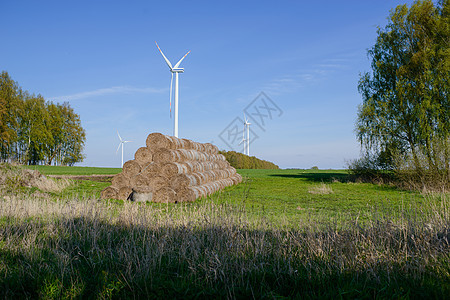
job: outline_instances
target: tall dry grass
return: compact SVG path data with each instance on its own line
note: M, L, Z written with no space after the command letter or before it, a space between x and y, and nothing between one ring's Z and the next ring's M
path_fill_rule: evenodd
M57 298L260 298L293 297L309 298L362 297L406 297L417 298L428 297L443 298L450 293L449 254L450 225L449 200L447 195L434 195L429 197L429 205L405 209L401 215L393 216L374 212L374 218L362 226L357 219L343 224L320 224L309 221L299 224L272 224L263 217L250 219L243 207L216 204L196 205L158 206L127 202L120 204L102 202L95 200L80 201L76 199L55 201L20 197L0 198L0 298L28 297Z

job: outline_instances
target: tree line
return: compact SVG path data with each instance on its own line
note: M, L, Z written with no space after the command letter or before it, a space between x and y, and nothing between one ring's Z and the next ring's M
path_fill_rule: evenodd
M77 162L81 162L84 158L82 153L86 138L85 131L82 127L80 117L74 111L67 102L60 104L47 101L40 95L34 95L23 89L11 78L7 72L3 71L0 78L0 161L13 162L31 165L41 164L52 165L72 165Z
M237 169L279 169L278 166L271 162L259 159L253 156L248 156L238 152L232 151L219 151L220 154L224 155L226 159L230 164L233 167Z
M423 186L437 179L446 186L450 180L450 104L449 100L450 82L450 0L440 0L436 5L430 0L425 1L415 1L411 6L399 5L391 12L388 25L384 28L379 28L375 45L368 52L372 70L361 75L358 87L364 101L359 108L356 129L357 136L365 151L364 156L353 164L354 169L369 169L390 170L397 174L412 173Z

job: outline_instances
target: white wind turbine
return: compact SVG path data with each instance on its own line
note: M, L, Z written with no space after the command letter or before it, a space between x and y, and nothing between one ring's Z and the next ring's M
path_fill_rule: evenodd
M251 124L252 123L249 123L247 118L246 117L244 112L244 122L243 137L242 141L244 144L244 154L248 155L249 156L250 154L250 150L249 152L250 146L250 133L249 128Z
M122 167L124 163L123 154L123 148L125 143L132 142L130 141L126 141L122 139L118 131L117 132L118 136L120 140L120 142L116 152L117 155L118 152L120 147L122 147L121 154L122 154L122 158L121 163L122 161L121 167Z
M166 62L172 74L171 78L170 91L170 111L171 111L172 89L173 75L175 72L175 80L174 105L174 136L178 138L178 74L184 72L184 68L179 68L180 63L181 63L186 56L190 53L190 51L185 54L173 67L169 60L166 57L155 41L156 44L159 50Z

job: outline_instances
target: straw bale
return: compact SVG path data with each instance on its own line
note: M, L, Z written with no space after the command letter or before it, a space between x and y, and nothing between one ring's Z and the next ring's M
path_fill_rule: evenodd
M177 191L185 188L191 186L196 186L200 185L200 182L198 177L193 174L176 174L178 175L174 176L170 182L171 187L175 190Z
M199 164L198 162L190 161L185 161L184 164L188 170L188 173L195 172L196 172Z
M178 174L184 174L189 172L189 169L185 164L181 163L173 162L163 163L161 170L161 175L170 178Z
M101 192L101 198L104 199L116 199L118 195L118 188L111 186L107 187Z
M129 179L126 177L121 173L120 173L116 175L112 178L112 185L118 188L125 187L125 186L129 186Z
M242 176L239 174L237 173L235 174L231 177L230 178L233 182L234 184L238 184L242 182Z
M206 152L210 154L218 154L218 147L210 143L205 143L204 145L205 149L205 153Z
M153 176L155 177L148 178L149 184L155 191L163 187L167 187L169 184L169 182L167 178L162 176Z
M191 149L194 150L199 151L200 149L199 143L197 142L192 141L191 145Z
M198 198L202 195L201 194L199 191L200 190L195 190L190 188L187 188L177 191L177 196L178 202L193 202Z
M147 147L140 147L135 153L135 161L137 161L141 166L146 165L151 162L152 162L153 158L153 154L151 149Z
M134 177L136 175L141 172L141 167L139 163L134 160L130 160L123 164L123 169L122 173L125 177L130 178Z
M160 149L157 149L153 156L153 160L156 162L169 162L182 161L181 154L180 152L176 150L163 148L158 148Z
M134 188L137 187L144 187L149 185L149 178L147 177L143 174L139 174L130 179L130 186Z
M161 163L159 163L153 162L141 168L141 174L148 178L149 178L160 175L161 168L163 164Z
M185 149L192 149L193 145L192 144L193 142L191 140L187 139L181 139L183 143L182 142L183 146L182 148Z
M169 137L160 133L152 133L150 134L149 134L146 140L146 146L152 150L160 148L175 149L175 145L172 139Z
M201 198L207 197L207 192L204 186L191 186L187 188L191 190L196 194L196 199Z
M217 160L226 161L226 160L225 156L221 154L217 154L216 158L217 156Z
M228 162L227 161L223 161L217 160L219 161L215 161L215 163L218 167L220 169L225 169L229 167L230 166Z
M132 193L132 189L129 187L121 187L118 192L118 197L116 197L120 200L127 200L131 194Z
M170 203L177 203L177 197L176 192L172 189L168 187L163 187L159 189L154 193L153 202Z
M201 180L203 180L202 176L200 174L202 173L197 173L199 172L195 173L189 174L194 177L196 182L197 182L197 185L202 185L205 183Z

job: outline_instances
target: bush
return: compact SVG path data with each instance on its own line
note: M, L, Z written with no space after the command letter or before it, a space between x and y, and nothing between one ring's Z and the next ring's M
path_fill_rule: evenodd
M220 154L224 155L226 159L230 164L233 167L237 169L279 169L278 166L271 162L259 159L254 156L248 156L238 152L232 151L219 151Z

